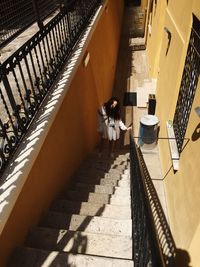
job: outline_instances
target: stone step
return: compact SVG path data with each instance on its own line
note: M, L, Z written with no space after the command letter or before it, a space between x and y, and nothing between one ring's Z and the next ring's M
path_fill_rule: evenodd
M127 235L132 236L132 221L127 219L125 220L107 218L94 216L89 216L77 215L75 214L71 215L64 213L49 211L46 215L44 219L41 221L39 226L48 228L50 227L58 229L66 229L74 231L82 231L86 232L104 234L123 235ZM101 214L102 210L103 212L103 207L98 210L96 214Z
M71 266L78 267L100 267L104 266L109 267L133 267L134 265L132 260L128 260L109 258L103 257L93 256L78 254L75 255L71 253L52 251L41 250L32 248L24 247L20 247L16 249L11 258L11 262L8 265L8 267L67 267Z
M116 160L110 160L109 158L103 159L105 158L93 157L95 158L91 158L84 161L83 162L80 167L81 168L86 166L103 167L101 166L107 167L105 168L112 167L118 165L118 166L122 165L125 166L130 163L130 159L129 157L114 159Z
M81 164L80 169L82 168L93 167L91 168L101 169L105 169L103 168L110 169L120 167L120 166L126 168L126 166L130 164L129 160L125 159L127 160L116 160L113 162L105 161L101 161L96 159L94 160L85 161L83 162L85 163Z
M115 184L110 184L108 183L106 184L107 179L101 179L104 181L100 181L100 184L94 184L93 182L93 184L78 182L76 182L73 186L80 188L95 187L96 189L96 186L100 186L106 188L106 187L111 188L115 188L119 189L117 188L124 190L122 189L127 190L131 191L130 190L130 182L131 181L127 182L127 186L125 185L118 186L118 182L117 180ZM122 185L122 182L121 183Z
M103 173L93 172L95 173L89 172L83 172L79 173L76 173L73 178L75 180L79 180L80 178L91 179L96 179L96 180L100 179L104 179L108 178L110 179L112 178L120 180L119 179L122 177L120 176L124 173L117 173L119 174L114 173L110 174L111 173Z
M85 171L78 173L77 172L74 176L76 177L77 176L81 177L80 176L94 177L109 178L119 178L123 175L130 175L130 168L128 168L123 171L119 171L115 172L116 171L110 172L100 172L96 171L96 172Z
M119 177L124 173L124 169L123 171L121 170L115 169L103 170L88 168L89 169L85 169L81 168L83 169L77 171L75 174L75 176L83 176L92 177L90 176L95 177L102 177L102 178L106 176L111 177Z
M81 232L77 231L70 231L62 229L58 229L46 228L34 227L29 234L25 244L26 246L40 249L49 250L69 252L76 254L77 253L82 253L92 255L110 257L130 259L132 258L132 238L128 236L110 235L97 234Z
M101 157L99 157L99 153L93 157L88 158L83 161L81 165L83 166L88 163L92 163L94 165L98 164L107 165L126 163L129 162L130 158L130 156L120 157L110 158L107 153L107 152L102 151L101 153Z
M92 203L84 202L79 202L67 200L63 200L59 199L61 200L56 200L52 205L50 209L54 211L71 214L77 214L87 216L98 216L108 218L121 219L131 219L131 207L115 205L96 204Z
M108 194L119 195L123 196L130 195L130 189L128 186L127 188L121 187L116 187L108 185L106 186L98 185L94 185L77 183L71 188L81 192L88 192L103 193ZM63 196L65 193L65 192L61 195Z
M128 165L129 167L129 162L127 161L118 161L120 162L107 163L103 163L99 162L92 164L90 162L86 163L83 167L84 168L92 167L94 169L104 170L104 169L108 170L117 169L121 170L122 168L125 169L126 169Z
M100 171L107 173L105 172L109 173L116 172L114 173L118 172L122 172L129 167L129 164L125 163L127 164L122 163L124 164L117 164L113 163L115 164L108 164L107 166L100 164L95 164L93 165L89 164L85 164L85 166L83 166L77 171L89 171L89 172L93 171L97 171L102 172Z
M75 185L76 184L79 183L83 183L95 185L101 185L120 186L122 185L123 187L126 183L128 187L130 184L130 177L126 175L122 175L120 178L112 177L100 178L102 177L95 177L79 176L75 177L73 181Z
M125 148L127 149L116 149L115 152L115 156L114 158L106 157L99 158L99 151L94 151L91 153L90 154L87 158L87 160L91 160L95 158L101 160L106 160L104 161L110 160L108 161L113 161L121 159L125 159L129 158L130 153L129 149ZM107 155L108 151L105 149L102 151L105 156Z
M106 178L107 177L116 177L118 178L125 173L127 173L127 170L130 170L130 168L126 169L122 170L124 171L113 169L112 169L108 171L99 170L95 169L85 169L87 170L82 169L77 171L74 175L75 177L78 176L96 177Z
M89 172L83 172L81 173L76 173L72 179L76 181L76 180L85 179L96 180L98 181L100 179L117 179L117 180L121 179L121 177L122 173L117 173L119 174L114 173L110 174L111 173L105 173L93 172L95 173Z
M101 167L108 168L113 168L115 166L122 166L126 167L130 163L129 159L121 159L112 161L108 160L110 159L102 160L102 158L95 158L87 160L86 160L81 164L80 169L83 168L91 166L97 168L103 168Z
M130 187L130 179L115 180L111 179L101 179L99 183L101 185L109 185L121 187ZM88 183L90 182L89 180ZM81 182L83 182L82 180Z
M130 195L123 196L106 194L101 193L83 192L78 191L68 190L65 195L64 198L69 200L80 201L88 202L93 203L109 204L118 205L130 205Z

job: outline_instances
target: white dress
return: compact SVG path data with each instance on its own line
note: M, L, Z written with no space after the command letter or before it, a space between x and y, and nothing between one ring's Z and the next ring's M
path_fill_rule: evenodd
M108 118L108 115L107 117L106 112L104 106L103 106L99 108L97 113L98 123L98 127L97 131L102 134L102 138L111 140L115 140L119 139L120 135L120 129L123 130L127 130L127 128L123 122L121 121L123 120L115 120L112 118Z

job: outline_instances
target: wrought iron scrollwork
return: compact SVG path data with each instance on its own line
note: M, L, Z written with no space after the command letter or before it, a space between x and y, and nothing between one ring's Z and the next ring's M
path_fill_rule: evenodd
M175 112L173 123L174 130L179 153L181 153L186 132L190 114L196 90L200 72L200 21L193 14L193 24L189 44L186 57L181 83Z
M101 0L75 0L70 2L70 9L66 4L55 17L44 26L29 40L4 62L0 66L0 105L1 109L0 122L0 172L5 167L9 158L12 154L19 143L32 119L39 108L41 103L55 80L64 63L72 52L83 31L94 13L101 3Z
M145 266L158 267L175 267L176 248L170 229L160 202L147 168L139 147L137 147L131 135L130 136L131 181L132 210L133 232L133 245L134 266L137 267Z

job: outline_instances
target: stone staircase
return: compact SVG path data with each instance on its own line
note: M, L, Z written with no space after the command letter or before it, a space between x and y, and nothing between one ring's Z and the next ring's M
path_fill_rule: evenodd
M7 267L64 267L68 266L79 267L100 267L104 266L113 267L131 267L134 265L132 259L132 231L131 210L130 187L129 154L124 151L120 151L115 159L103 158L98 158L97 154L93 153L82 165L73 178L73 184L70 188L63 191L58 199L53 202L49 210L36 228L31 229L23 247L18 247L14 252Z

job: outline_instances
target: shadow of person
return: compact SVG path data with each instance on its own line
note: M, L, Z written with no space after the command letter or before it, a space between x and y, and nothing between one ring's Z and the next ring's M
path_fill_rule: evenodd
M189 254L186 250L178 249L176 251L176 265L174 266L179 267L192 267L192 265L190 265L190 258Z
M72 246L71 251L71 252L75 254L79 253L84 254L86 252L87 248L87 236L80 232L76 232L74 236L73 248Z
M200 137L200 122L195 129L192 135L192 139L191 137L192 141L197 141Z

